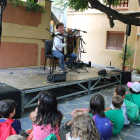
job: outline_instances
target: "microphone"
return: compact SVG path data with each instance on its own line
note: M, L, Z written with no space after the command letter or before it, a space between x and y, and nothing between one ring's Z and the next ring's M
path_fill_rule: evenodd
M81 51L83 53L87 53L85 51Z
M87 31L82 31L85 33L87 33Z
M46 30L50 31L47 27Z

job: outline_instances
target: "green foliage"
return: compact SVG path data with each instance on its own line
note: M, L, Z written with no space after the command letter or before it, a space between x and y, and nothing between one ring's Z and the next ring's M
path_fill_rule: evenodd
M8 0L11 2L15 2L14 7L18 7L16 6L21 5L23 4L23 1L21 0Z
M136 70L140 70L140 67L137 67Z
M68 7L73 10L78 11L83 11L87 9L88 9L88 0L54 0L56 6L57 5L58 5L64 10ZM106 6L109 5L110 6L111 5L116 6L117 5L121 5L121 1L122 2L126 0L103 0L103 2ZM96 1L100 1L102 0L98 0Z
M138 67L136 68L137 74L140 74L140 67Z
M83 11L87 9L88 9L88 1L86 0L55 0L55 4L56 6L59 5L62 9L63 10L64 10L68 7L73 10L78 11Z
M130 64L128 61L133 55L135 50L132 49L132 44L131 46L127 46L126 49L126 55L125 59L126 57L125 61L125 65L129 65L127 64L131 65ZM125 46L124 46L121 53L119 53L119 57L123 60L124 60L125 48Z
M39 10L43 13L45 13L45 10L43 9L43 5L41 5L37 4L34 0L27 0L27 6L25 6L26 10L27 11L31 11L32 9L35 13ZM8 0L11 2L15 2L14 7L18 7L16 6L21 5L23 4L23 1L21 0Z
M27 0L27 6L25 6L26 10L27 12L28 10L28 12L32 10L33 10L36 14L39 9L42 13L45 13L45 10L43 9L43 5L41 5L37 4L34 0Z
M76 11L85 11L83 10L88 9L88 1L86 0L70 0L70 1L69 5L70 9L74 9Z

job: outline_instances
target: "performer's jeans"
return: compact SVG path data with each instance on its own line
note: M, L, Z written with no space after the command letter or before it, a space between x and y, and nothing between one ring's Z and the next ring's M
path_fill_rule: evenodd
M63 71L66 70L65 65L68 67L69 67L69 66L77 57L78 56L74 53L69 53L65 55L64 55L59 51L57 50L52 52L53 56L57 57L59 60L60 65ZM64 58L69 58L67 62L65 63Z

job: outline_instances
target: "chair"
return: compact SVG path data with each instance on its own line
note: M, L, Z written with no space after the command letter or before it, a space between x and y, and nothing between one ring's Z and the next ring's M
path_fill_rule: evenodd
M56 70L56 66L57 60L60 60L52 55L51 54L53 45L53 41L51 40L45 40L45 57L44 70L45 70L46 63L46 59L49 58L51 61L52 72L51 70L52 74L54 71L54 65L55 63L55 68ZM53 63L52 64L52 62L53 62Z

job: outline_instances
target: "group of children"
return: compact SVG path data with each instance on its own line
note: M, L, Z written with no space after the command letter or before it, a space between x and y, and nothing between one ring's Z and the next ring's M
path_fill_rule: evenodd
M112 104L105 110L105 102L104 97L100 94L96 94L91 98L90 103L90 109L83 108L81 109L76 109L71 112L73 119L63 124L63 128L70 129L71 127L71 133L66 134L66 139L69 140L110 140L112 136L114 136L121 132L124 125L128 125L130 122L138 125L140 124L139 113L137 118L133 122L129 120L129 117L127 113L129 111L125 102L126 99L133 103L137 105L138 109L140 109L140 102L139 104L140 96L140 83L137 82L133 83L128 82L128 87L130 87L130 91L133 94L126 94L126 91L124 87L119 85L116 86L112 100ZM29 117L33 121L32 131L27 139L28 140L47 140L49 139L60 140L60 136L59 134L60 130L60 126L63 116L63 115L57 108L57 101L55 95L51 93L51 94L46 91L41 91L38 96L38 107L31 113ZM2 100L0 103L0 116L2 117L0 120L0 140L25 140L25 138L19 135L21 131L21 126L20 121L16 119L11 119L15 114L16 102L12 100Z

